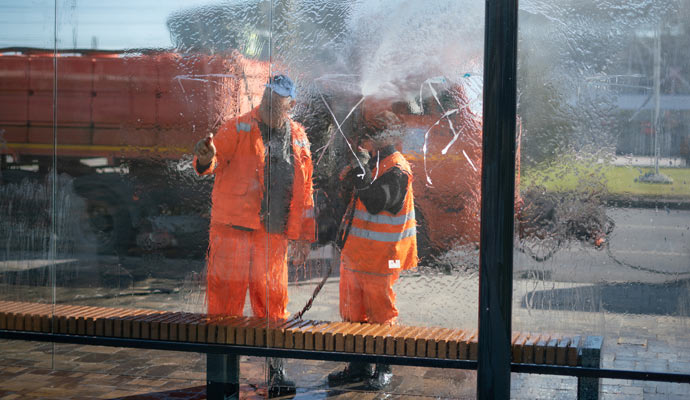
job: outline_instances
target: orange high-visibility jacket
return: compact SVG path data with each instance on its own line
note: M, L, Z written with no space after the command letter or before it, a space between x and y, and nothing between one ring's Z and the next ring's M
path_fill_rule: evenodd
M386 211L375 214L370 214L360 199L357 200L353 220L342 253L342 258L347 260L348 268L358 271L380 274L389 274L417 267L416 225L412 185L412 177L410 165L400 152L395 152L383 160L378 167L372 171L372 177L381 176L394 167L398 168L409 176L407 190L402 209L396 215Z
M214 137L213 141L216 148L216 154L209 168L201 174L216 174L212 197L211 226L219 224L257 229L261 226L260 214L264 188L265 149L259 125L258 106L250 112L225 122ZM315 232L314 209L312 179L313 167L308 139L303 127L290 119L294 176L286 233L288 239L314 241Z

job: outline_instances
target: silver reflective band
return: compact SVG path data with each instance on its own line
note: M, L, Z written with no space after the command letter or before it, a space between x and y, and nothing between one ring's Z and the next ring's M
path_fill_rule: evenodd
M298 147L308 147L309 144L307 140L306 139L302 140L296 139L294 141L294 145Z
M358 228L353 226L350 231L350 235L354 236L375 241L384 242L396 242L408 237L415 236L416 234L416 228L414 227L407 229L400 233L391 233L379 232Z
M401 225L405 223L411 219L415 219L415 213L413 209L409 214L398 216L374 215L362 210L356 210L354 216L355 218L369 222L382 224L397 225Z
M237 130L239 131L243 131L250 132L251 130L251 125L247 123L243 123L241 122L237 124Z
M303 214L304 218L314 218L314 208L307 208L309 209L305 209Z

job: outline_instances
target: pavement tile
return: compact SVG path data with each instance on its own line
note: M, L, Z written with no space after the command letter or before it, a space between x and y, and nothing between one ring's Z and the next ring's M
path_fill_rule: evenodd
M111 358L110 354L106 353L87 353L80 357L74 360L74 362L81 363L101 363L109 361Z
M619 337L617 341L617 344L622 345L630 345L643 346L643 347L647 345L647 340L646 338L634 337Z
M622 360L614 360L613 365L614 369L620 369L633 370L635 367L635 361L631 360L624 361Z
M652 359L654 360L643 360L635 362L635 370L642 371L665 372L669 371L669 362L666 360Z
M206 373L204 372L184 371L178 370L171 373L168 377L169 378L195 380L206 381Z
M14 373L19 373L26 370L27 369L23 367L13 366L6 366L1 369L5 372Z
M643 394L643 389L642 387L628 386L623 386L621 389L621 393L627 395L631 395L642 396Z
M645 394L643 398L645 400L687 400L688 398L687 396L681 395L675 395L661 394L658 393L654 394Z
M690 362L669 362L669 370L672 372L682 373L686 373L686 374L690 373Z
M654 385L645 384L643 387L643 394L652 394L657 393L657 387Z
M155 387L159 387L166 384L167 381L163 380L147 379L142 378L138 378L131 381L131 385L146 386Z

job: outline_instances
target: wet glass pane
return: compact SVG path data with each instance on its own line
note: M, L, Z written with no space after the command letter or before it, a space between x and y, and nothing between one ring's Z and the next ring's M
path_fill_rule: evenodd
M46 62L38 61L43 54L51 55L54 41L54 5L52 1L31 1L23 3L0 2L0 105L0 300L3 310L26 311L30 304L48 319L52 311L54 278L54 252L67 246L64 241L56 240L53 215L55 187L60 185L54 172L53 139L54 118L51 111L54 100L53 84L54 68L52 61ZM21 365L33 368L49 368L54 360L52 344L6 340L0 342L1 363L4 371L9 372L13 366ZM31 149L28 125L31 113L38 108L46 110L37 126L46 134L41 150ZM13 317L8 328L6 318L3 329L23 327L33 322Z
M444 348L442 357L471 357L476 347L477 284L481 145L483 3L387 1L383 2L310 1L156 2L151 1L87 2L31 2L33 15L19 5L3 5L3 19L22 21L11 35L3 35L0 124L2 160L2 300L54 302L68 315L57 331L99 331L87 317L117 317L102 326L104 336L279 346L268 333L293 329L291 347L316 348L318 336L342 334L336 350L384 351L361 341L405 334L415 346L392 350L399 355L433 356L438 341L465 340L464 354ZM98 369L109 374L189 380L203 386L208 362L204 355L56 345L54 368L83 371ZM267 377L280 377L284 369L304 393L327 384L329 372L341 371L343 364L293 360L242 358L241 384L264 395ZM392 393L438 396L473 395L474 372L393 367ZM356 389L333 381L334 392Z
M54 172L53 141L53 118L52 107L54 99L53 85L54 67L51 56L54 39L53 27L55 15L52 1L34 1L23 4L4 3L0 5L0 22L3 26L0 44L0 162L0 256L0 300L43 303L49 304L53 301L52 280L53 252L68 245L62 240L51 241L55 237L53 213L55 187L60 185ZM32 146L27 125L31 115L38 115L41 119L35 124L42 136L41 145Z
M686 207L690 198L688 158L688 77L688 7L686 2L648 2L570 1L548 2L532 1L520 3L518 82L519 98L518 111L521 133L520 210L515 221L519 238L515 247L513 330L544 335L596 335L604 337L601 366L613 368L687 373L688 277L690 273L688 238L690 218ZM633 395L651 390L669 395L665 385L648 382L624 392ZM515 393L530 385L528 377ZM604 380L605 384L617 387L620 382Z

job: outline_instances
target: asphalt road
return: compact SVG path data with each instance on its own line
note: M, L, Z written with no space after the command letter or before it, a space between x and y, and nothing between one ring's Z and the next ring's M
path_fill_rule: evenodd
M690 279L690 210L650 209L628 209L607 209L607 215L615 221L615 228L608 239L608 246L598 250L590 245L577 242L566 243L548 261L538 262L525 254L519 253L515 256L514 270L519 277L540 276L550 280L565 282L592 283L633 282L656 283Z

